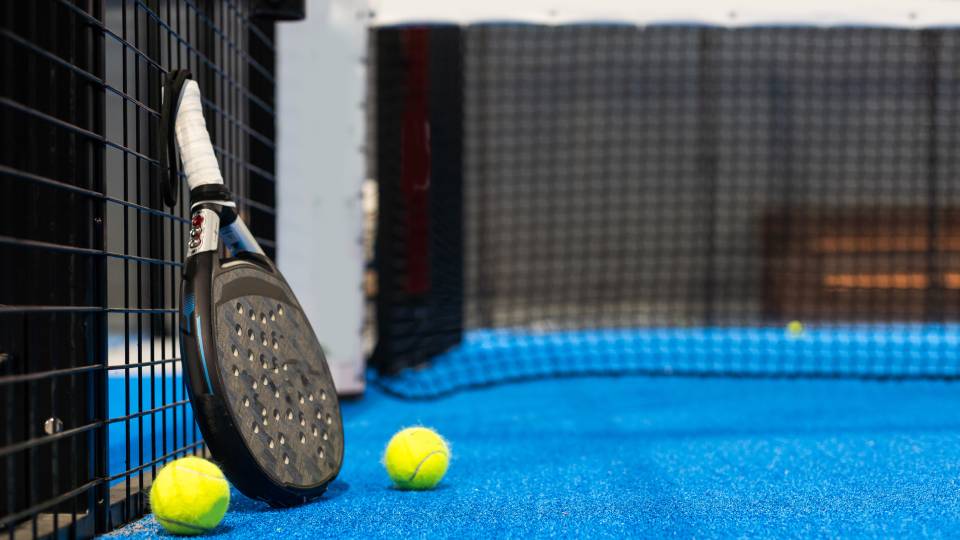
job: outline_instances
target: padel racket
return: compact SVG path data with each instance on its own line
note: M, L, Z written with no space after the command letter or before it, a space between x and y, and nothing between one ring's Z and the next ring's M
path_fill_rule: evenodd
M198 425L212 454L230 480L243 494L278 507L298 504L320 495L339 472L343 456L343 431L337 395L324 353L306 316L284 278L258 244L238 214L232 195L225 187L204 119L199 87L184 70L169 73L165 81L160 130L161 172L169 170L163 195L169 205L175 205L179 178L177 152L190 189L191 223L181 296L180 325L181 349L188 389ZM222 257L221 240L231 256Z

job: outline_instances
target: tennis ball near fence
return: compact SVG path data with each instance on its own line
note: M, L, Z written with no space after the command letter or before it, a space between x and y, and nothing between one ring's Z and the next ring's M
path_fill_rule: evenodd
M383 463L388 474L398 488L404 489L417 490L431 489L439 483L447 471L450 457L450 450L445 440L433 430L423 427L409 427L398 432L392 437L387 445L383 458Z
M791 337L798 337L802 336L804 332L804 328L803 324L799 321L793 320L788 323L787 328L788 335Z
M229 485L219 468L210 461L197 457L186 457L174 461L166 465L155 478L150 491L150 506L158 522L170 533L182 535L196 535L211 531L221 522L228 508L230 496Z

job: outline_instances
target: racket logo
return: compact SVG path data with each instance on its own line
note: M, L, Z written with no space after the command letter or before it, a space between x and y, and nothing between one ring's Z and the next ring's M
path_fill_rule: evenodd
M220 223L219 215L214 211L206 208L202 208L194 211L191 221L191 227L189 231L188 250L187 254L188 258L202 252L217 250L219 245Z

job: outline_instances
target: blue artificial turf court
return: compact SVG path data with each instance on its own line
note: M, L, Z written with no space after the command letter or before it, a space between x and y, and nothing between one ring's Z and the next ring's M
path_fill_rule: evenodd
M960 396L950 381L923 379L943 370L959 333L954 327L908 326L810 329L795 337L781 329L714 329L566 334L562 335L476 332L428 368L376 380L363 398L342 403L346 448L342 472L321 499L294 509L273 509L233 491L230 512L211 536L224 538L521 537L857 537L888 538L957 536L960 526ZM434 427L452 444L453 459L446 479L433 491L411 492L394 489L379 462L385 443L397 429L413 424ZM113 535L146 538L167 536L151 515L117 530ZM777 377L773 358L795 363L790 371L811 376ZM724 376L727 369L756 365L756 376ZM857 365L861 347L873 345L867 364ZM591 355L604 355L606 362L576 362ZM611 357L604 344L617 348L622 357ZM566 345L551 351L550 341ZM462 378L450 384L454 371Z

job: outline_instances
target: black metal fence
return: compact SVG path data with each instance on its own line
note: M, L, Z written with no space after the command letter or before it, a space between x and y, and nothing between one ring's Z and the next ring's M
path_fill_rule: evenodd
M302 17L304 3L231 0L34 0L2 2L0 10L0 232L0 532L11 538L51 536L90 537L143 515L151 477L166 460L207 451L196 429L180 373L176 320L187 209L183 187L176 208L165 208L159 188L156 136L162 76L170 69L190 68L205 97L205 113L227 184L236 195L244 218L270 256L275 256L274 139L274 19Z

